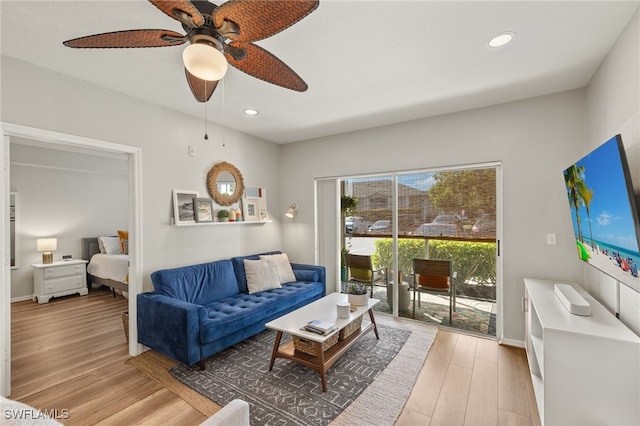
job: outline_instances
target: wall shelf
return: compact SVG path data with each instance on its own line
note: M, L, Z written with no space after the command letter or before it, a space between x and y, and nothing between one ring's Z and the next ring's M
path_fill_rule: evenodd
M263 225L267 223L271 223L273 221L269 220L267 221L247 221L225 222L195 222L175 224L176 223L171 223L171 226L183 227L196 226L210 226L214 225L221 226L226 226L249 225Z

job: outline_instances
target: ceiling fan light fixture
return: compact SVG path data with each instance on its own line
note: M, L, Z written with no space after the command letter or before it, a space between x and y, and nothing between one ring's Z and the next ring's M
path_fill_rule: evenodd
M221 52L213 46L205 42L195 42L186 47L183 52L183 61L186 69L194 76L202 80L211 81L217 81L223 78L227 72L228 66L227 60Z

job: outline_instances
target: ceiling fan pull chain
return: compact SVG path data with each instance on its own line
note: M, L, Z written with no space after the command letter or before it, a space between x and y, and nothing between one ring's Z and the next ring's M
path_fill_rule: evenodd
M222 80L222 116L224 121L225 111L225 91L226 85L224 80ZM225 135L224 126L222 128L222 146L226 148L226 146L224 138Z
M205 114L204 117L205 125L205 129L204 140L208 140L208 132L207 113L207 103L205 100L204 105ZM207 82L208 81L204 80L204 89L205 97L206 99L206 92L207 94L206 86Z

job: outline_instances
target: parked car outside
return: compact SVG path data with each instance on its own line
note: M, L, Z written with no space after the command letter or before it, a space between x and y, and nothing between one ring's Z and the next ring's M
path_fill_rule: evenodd
M345 234L351 234L355 233L357 234L366 233L369 226L372 222L365 221L362 217L354 216L347 216L345 219Z
M431 223L426 223L419 226L411 235L422 236L430 236L434 237L438 236L443 237L458 237L457 227L455 223L437 223L433 222Z
M495 236L496 232L496 222L495 217L491 216L485 216L478 218L472 227L472 232L479 236Z
M457 216L455 215L437 215L432 222L433 223L437 223L454 224L458 222L459 220Z
M374 234L390 234L391 230L390 226L391 222L390 220L378 220L372 225L368 228L367 233Z

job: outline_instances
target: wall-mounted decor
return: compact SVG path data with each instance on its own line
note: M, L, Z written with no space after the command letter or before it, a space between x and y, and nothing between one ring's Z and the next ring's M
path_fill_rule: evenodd
M237 202L241 198L245 188L242 173L233 165L226 162L219 162L214 165L207 174L207 186L209 194L218 205L225 206L229 206Z
M175 224L191 223L195 223L194 204L194 198L198 198L199 194L197 191L173 190L173 207Z
M243 214L244 218L243 220L248 222L253 221L259 221L259 197L246 197L242 199Z
M211 199L205 198L195 198L193 201L195 218L196 222L213 222L213 204Z

